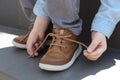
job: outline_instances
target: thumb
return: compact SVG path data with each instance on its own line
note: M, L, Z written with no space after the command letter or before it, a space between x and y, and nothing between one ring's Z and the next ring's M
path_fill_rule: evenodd
M89 53L93 52L97 47L100 42L100 39L99 41L96 37L96 39L94 39L88 47L87 50Z

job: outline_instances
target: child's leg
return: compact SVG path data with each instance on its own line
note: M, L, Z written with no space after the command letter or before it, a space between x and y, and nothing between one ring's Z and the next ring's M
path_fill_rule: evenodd
M28 20L33 22L35 20L35 16L33 12L33 8L36 1L37 0L19 0L22 8L23 12Z
M46 0L46 4L48 13L50 18L51 18L54 25L54 27L66 28L70 30L77 35L81 32L81 26L82 22L79 16L79 10L80 4L80 0Z

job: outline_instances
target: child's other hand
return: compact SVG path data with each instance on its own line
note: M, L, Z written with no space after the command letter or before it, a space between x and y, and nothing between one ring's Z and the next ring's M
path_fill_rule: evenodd
M27 51L29 56L31 57L38 56L38 52L35 52L35 51L39 46L43 40L44 38L44 33L43 33L36 31L32 30L27 41Z
M105 52L107 48L107 44L105 35L104 35L101 33L96 31L92 31L92 41L88 48L86 49L88 50L84 50L83 53L86 58L93 61L97 60L104 52L104 50Z

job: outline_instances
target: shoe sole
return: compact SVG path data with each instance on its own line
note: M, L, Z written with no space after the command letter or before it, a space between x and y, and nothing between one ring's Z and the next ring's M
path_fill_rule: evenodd
M22 44L18 43L13 40L12 43L15 47L23 49L26 49L26 44Z
M16 43L13 39L12 44L16 47L22 49L26 49L26 44L21 44L17 42ZM51 40L47 40L44 45L45 47L45 45L48 46L49 46L49 45L51 42Z
M51 65L47 64L39 63L39 67L44 70L51 71L61 71L69 68L74 62L81 53L82 50L82 46L80 44L79 46L75 52L71 60L67 63L63 65Z

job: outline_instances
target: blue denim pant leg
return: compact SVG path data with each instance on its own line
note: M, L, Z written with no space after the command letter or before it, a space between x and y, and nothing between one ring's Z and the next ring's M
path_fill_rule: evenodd
M35 15L37 16L41 16L46 18L49 19L50 19L48 13L46 9L46 0L37 0L33 10Z
M66 28L72 31L74 34L79 35L82 29L81 27L82 23L82 21L79 16L80 2L80 0L46 0L46 8L48 12L48 14L51 19L53 23L55 28Z

